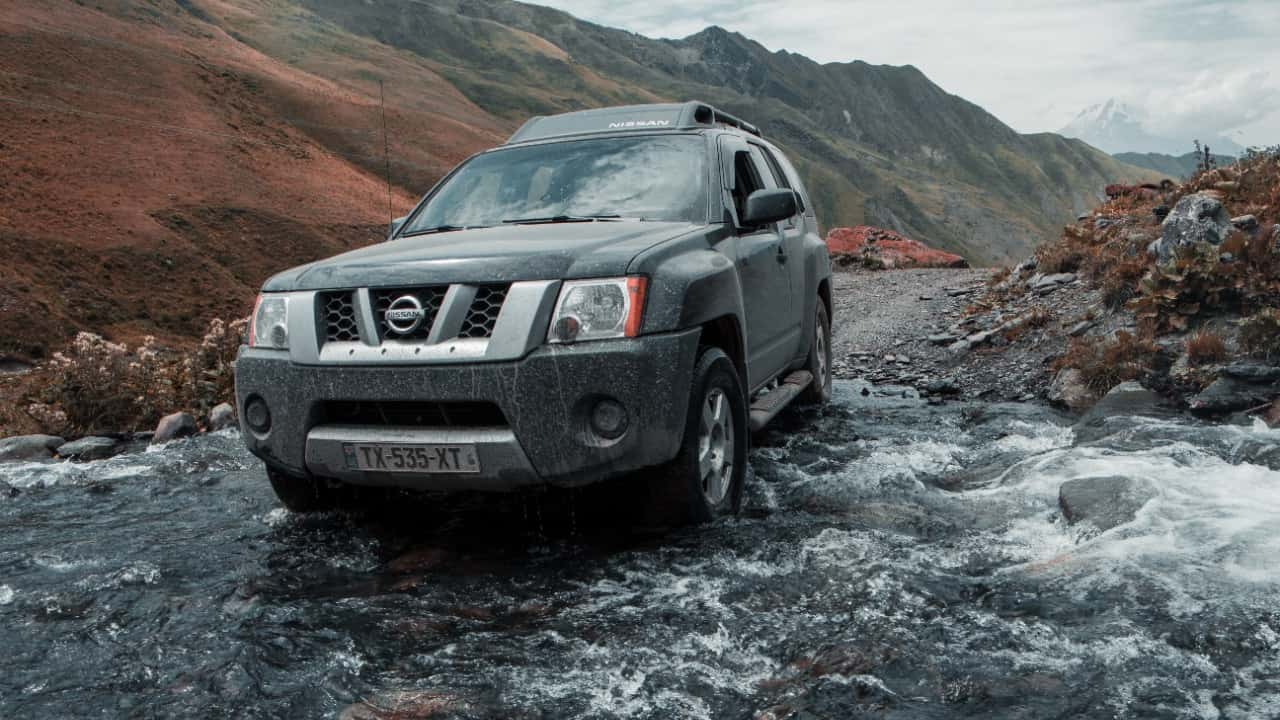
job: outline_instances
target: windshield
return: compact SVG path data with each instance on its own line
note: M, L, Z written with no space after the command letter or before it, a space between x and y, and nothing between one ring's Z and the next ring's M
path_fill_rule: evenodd
M459 169L412 220L403 233L407 235L432 230L497 225L505 222L539 220L547 221L594 218L628 218L665 221L706 222L706 186L705 145L701 136L649 136L626 138L617 137L554 143L500 150L475 157Z

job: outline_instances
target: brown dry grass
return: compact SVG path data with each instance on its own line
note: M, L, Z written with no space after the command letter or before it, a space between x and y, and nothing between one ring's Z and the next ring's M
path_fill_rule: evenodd
M1251 356L1267 361L1280 359L1280 309L1268 308L1246 319L1240 324L1239 339L1241 348Z
M1226 343L1220 335L1210 330L1200 330L1186 340L1185 349L1190 363L1197 366L1220 362L1226 358L1228 353Z
M1096 339L1072 338L1066 353L1055 362L1054 370L1074 368L1080 371L1087 386L1098 394L1102 394L1122 382L1139 379L1154 366L1159 350L1151 336L1137 335L1121 331L1112 339L1100 342Z

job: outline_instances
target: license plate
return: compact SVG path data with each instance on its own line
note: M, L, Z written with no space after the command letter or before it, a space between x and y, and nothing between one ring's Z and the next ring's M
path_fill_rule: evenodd
M343 448L346 466L353 470L380 472L398 472L428 474L441 473L480 473L480 466L475 445L402 444L376 443L344 443Z

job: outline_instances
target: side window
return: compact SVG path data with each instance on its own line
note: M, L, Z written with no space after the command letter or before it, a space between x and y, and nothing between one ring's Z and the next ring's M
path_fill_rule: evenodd
M769 157L774 158L783 171L789 182L789 187L796 191L802 214L807 211L805 204L808 194L807 190L793 164L784 156L776 157L770 152Z
M767 148L752 145L753 149L757 150L763 157L777 183L777 186L789 189L800 190L793 183L772 151ZM798 191L797 195L798 209L801 214L805 211L803 193Z
M736 151L734 155L734 184L732 195L737 215L740 219L745 211L746 199L751 193L764 187L761 177L748 151Z

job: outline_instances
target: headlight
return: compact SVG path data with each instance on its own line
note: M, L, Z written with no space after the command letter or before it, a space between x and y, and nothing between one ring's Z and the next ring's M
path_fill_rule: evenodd
M566 281L562 286L548 332L548 343L571 343L576 341L638 336L640 331L647 280L643 277Z
M261 295L257 299L249 330L249 346L280 349L289 349L288 324L288 298L283 296Z

